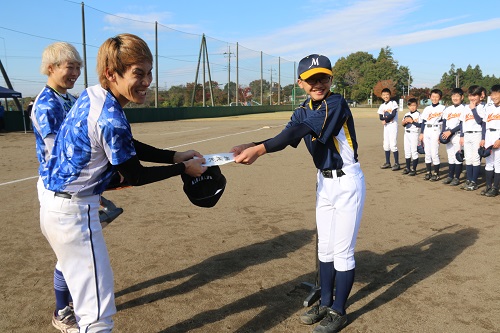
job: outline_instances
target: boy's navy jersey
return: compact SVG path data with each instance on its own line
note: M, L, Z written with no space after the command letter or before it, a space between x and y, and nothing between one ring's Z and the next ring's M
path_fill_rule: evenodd
M56 135L64 119L76 100L76 98L70 94L66 94L66 96L61 95L47 85L38 95L34 103L31 116L36 142L36 150L37 158L40 164L40 168L39 172L41 172L50 156L50 153L47 149L44 140L50 134Z
M342 96L338 94L331 94L325 98L317 108L313 108L312 100L308 98L294 112L286 128L302 123L306 124L314 133L305 136L304 141L309 151L313 158L314 163L317 169L329 169L333 170L357 163L357 151L358 145L357 143L352 114L346 102ZM297 147L300 140L291 146Z
M47 167L43 170L42 177L46 188L55 192L65 192L82 196L101 194L109 182L115 166L123 163L136 154L132 139L131 129L122 108L114 96L99 85L88 88L82 93L63 122L55 140L52 156L47 163Z

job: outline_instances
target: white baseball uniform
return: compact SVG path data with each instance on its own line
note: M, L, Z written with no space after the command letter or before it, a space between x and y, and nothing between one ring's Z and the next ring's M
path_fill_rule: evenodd
M455 129L458 126L460 126L460 117L464 108L463 103L458 105L453 105L446 107L443 113L443 117L446 121L446 129L445 127L442 132ZM461 150L460 141L460 129L454 133L452 133L452 137L450 141L446 145L448 160L449 164L463 164L460 162L456 159L456 152Z
M486 106L484 121L486 130L484 139L485 141L485 147L488 147L494 144L496 140L500 140L500 106L496 106L492 103ZM500 149L492 149L490 156L486 157L485 162L485 170L490 171L494 170L496 173L500 173Z
M419 142L420 124L420 113L417 109L413 112L407 112L403 117L410 116L413 118L413 123L407 124L405 125L404 142L404 150L406 159L418 160L419 156L417 148Z
M425 108L424 109L421 115L422 124L425 120L425 128L422 128L424 136L423 140L425 149L425 164L432 163L435 165L440 165L439 148L439 135L441 131L443 112L446 106L439 104L436 105L430 105Z
M398 151L397 146L397 142L398 124L397 126L398 118L398 105L396 101L391 100L391 101L381 104L377 112L379 115L384 116L386 112L391 113L396 109L396 114L394 118L389 122L384 125L384 132L383 147L384 151L390 151L394 152Z
M478 153L478 149L480 144L481 139L482 125L478 124L469 105L465 105L461 115L460 120L462 124L462 129L464 141L464 156L466 165L479 166L480 164L480 157ZM477 113L480 118L484 118L485 112L485 104L478 104L476 108Z

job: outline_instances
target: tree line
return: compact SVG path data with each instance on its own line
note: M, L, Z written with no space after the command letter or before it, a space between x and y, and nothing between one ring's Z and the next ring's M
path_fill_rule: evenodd
M493 75L484 76L479 65L474 67L470 65L465 69L457 68L452 63L450 70L442 75L440 82L433 87L416 88L411 86L413 81L409 67L400 65L394 57L390 46L383 47L376 58L369 53L360 51L338 59L332 69L333 73L332 88L334 92L342 94L346 99L354 100L361 104L367 104L370 98L374 104L381 101L381 92L383 88L390 88L393 93L393 97L416 98L423 103L427 102L431 89L438 88L443 91L443 102L447 104L451 102L449 95L452 89L457 86L466 91L469 86L477 84L487 88L499 83L499 79ZM236 100L236 82L231 82L219 85L217 81L212 81L212 89L208 90L209 82L205 82L205 91L199 82L195 88L194 82L175 86L159 91L159 107L177 107L190 106L193 99L193 91L195 91L194 106L203 106L203 92L208 106L213 98L215 106L228 105ZM281 87L277 82L262 81L258 79L251 82L246 86L238 86L238 101L243 105L267 105L281 103L290 104L294 101L299 102L305 97L304 92L295 85L291 84ZM147 106L154 106L154 93L150 92ZM213 97L209 92L213 91ZM278 90L280 97L278 101Z

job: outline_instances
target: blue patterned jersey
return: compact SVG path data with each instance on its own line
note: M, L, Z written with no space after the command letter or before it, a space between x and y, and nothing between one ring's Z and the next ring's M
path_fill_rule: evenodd
M286 128L293 126L300 123L304 123L313 131L313 135L309 134L304 137L304 141L309 151L313 158L316 168L321 169L340 169L345 166L351 165L357 162L357 143L352 114L346 102L340 94L331 94L325 98L317 108L313 108L312 100L308 99L301 104L294 112Z
M101 194L106 188L114 171L114 166L124 163L136 154L132 139L131 128L122 108L114 96L99 85L88 88L82 93L63 122L55 141L52 155L42 173L42 178L47 189L56 192L65 192L82 196Z
M45 164L51 153L46 146L46 142L44 141L50 134L56 135L65 117L77 99L69 93L64 96L61 95L50 87L46 86L39 94L36 99L33 106L31 116L36 142L36 152L38 160L40 164L39 173L45 166Z

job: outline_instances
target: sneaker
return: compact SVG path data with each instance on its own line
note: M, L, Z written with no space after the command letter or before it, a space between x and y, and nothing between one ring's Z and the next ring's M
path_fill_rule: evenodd
M325 318L321 321L319 325L314 328L313 333L334 333L338 332L347 325L348 321L347 314L343 315L340 314L333 309L329 309L327 314Z
M314 305L314 306L310 308L307 312L303 313L300 317L300 322L307 325L311 325L323 319L326 315L328 311L329 307L327 306Z
M493 187L484 195L487 197L496 197L499 193L499 192L498 188Z
M400 165L399 163L395 163L392 168L392 171L397 171L401 169Z
M464 184L461 188L464 190L466 190L469 186L471 181L470 180L466 180Z
M480 193L480 195L485 196L487 192L491 189L491 186L486 186L485 189L483 189Z
M446 184L450 184L453 180L453 178L452 177L448 177L441 183Z
M386 163L384 164L379 168L383 169L386 169L391 168L391 164L390 163Z
M408 174L410 176L416 176L417 172L416 174L416 170L410 170Z
M460 180L457 178L453 178L453 179L450 183L449 185L452 186L458 186L460 184Z
M404 168L403 172L401 173L404 175L409 174L410 170L408 168Z
M478 189L478 185L473 181L470 181L470 182L469 186L465 189L468 191L473 191Z
M112 201L108 200L103 197L101 197L101 204L102 210L99 211L99 216L102 228L104 228L105 227L123 213L123 209L115 206L115 205Z
M424 180L430 180L432 175L431 173L427 173L424 178Z
M435 174L433 174L430 179L430 181L434 181L433 182L440 180L440 179L439 175Z
M53 314L52 325L57 329L64 333L79 333L79 329L76 320L73 309L69 306L66 306L64 309L60 310L56 313Z

